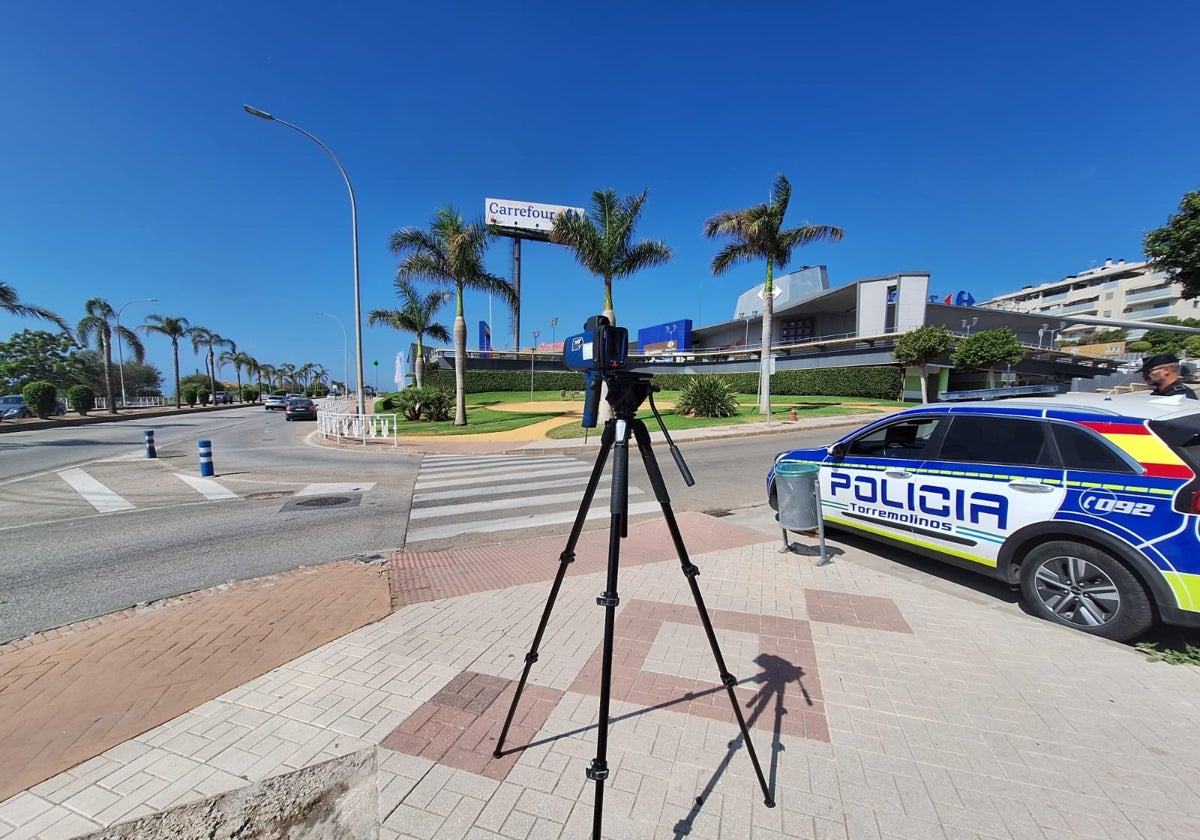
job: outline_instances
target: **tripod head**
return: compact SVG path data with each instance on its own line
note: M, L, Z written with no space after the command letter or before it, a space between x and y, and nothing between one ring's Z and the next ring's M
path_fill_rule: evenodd
M583 414L582 426L590 428L597 426L597 416L602 383L608 386L606 398L616 419L632 420L643 402L660 388L652 383L652 374L634 372L626 370L613 370L611 371L591 371L587 376L588 383Z

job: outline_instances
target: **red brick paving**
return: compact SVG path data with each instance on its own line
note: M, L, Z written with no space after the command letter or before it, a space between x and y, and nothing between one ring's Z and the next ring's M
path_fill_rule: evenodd
M566 545L566 536L495 545L433 552L395 552L390 556L389 569L396 607L523 584L552 580L558 569L560 556ZM677 522L690 556L764 542L763 534L699 513L685 512L677 516ZM629 536L620 543L620 563L624 568L676 558L674 548L664 520L660 519L630 526ZM606 529L583 532L576 546L575 557L568 570L568 577L602 571L607 567L609 533Z
M494 758L492 753L511 704L517 682L464 670L380 743L382 747L426 758L443 764L498 780L505 778L520 756L520 748L533 740L564 693L527 682L508 735L507 750L501 758Z
M0 646L0 801L153 728L295 658L390 613L388 585L381 568L352 561L340 561L206 590L159 602L148 608L126 610Z

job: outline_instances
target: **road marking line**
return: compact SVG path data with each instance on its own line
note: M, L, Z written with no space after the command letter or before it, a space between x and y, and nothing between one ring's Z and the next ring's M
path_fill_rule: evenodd
M558 514L547 514L459 524L410 529L405 540L406 548L417 542L475 534L486 534L499 531L541 527L549 525L574 522L578 511L572 512L564 511ZM645 502L628 505L628 515L656 512L662 510L658 502ZM590 508L584 519L589 520L611 515L607 505Z
M345 493L354 492L365 492L371 490L374 486L375 482L360 482L358 483L313 483L308 485L295 493L294 497Z
M509 483L493 483L488 487L471 489L471 495L475 497L510 494L517 492L567 487L578 487L580 498L587 482L581 476L577 478L568 478L545 481ZM464 494L460 489L414 494L412 500L413 505L450 499L462 498ZM608 480L603 477L599 480L602 484Z
M176 473L175 476L203 495L207 499L213 501L241 498L236 494L211 479Z
M586 485L586 479L591 469L581 464L542 468L543 469L515 471L511 469L501 470L478 470L452 477L441 475L431 478L419 477L415 485L417 490L439 487L460 487L471 484L494 484L507 477L512 477L516 480L562 475L579 475L582 483Z
M136 509L134 505L81 469L76 468L61 471L56 474L99 512L111 512Z
M546 494L522 498L515 498L417 508L413 508L410 514L410 520L416 520L472 513L484 513L515 508L531 507L580 501L582 494L578 492ZM629 487L628 494L640 494L644 492L637 488Z

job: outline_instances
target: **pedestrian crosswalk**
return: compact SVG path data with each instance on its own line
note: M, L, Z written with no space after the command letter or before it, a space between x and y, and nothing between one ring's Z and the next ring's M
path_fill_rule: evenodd
M412 550L414 544L469 535L573 524L594 465L569 456L472 455L429 455L424 458L415 486L405 547ZM610 469L601 478L586 519L609 517ZM658 503L641 489L631 485L628 489L630 515L660 511Z
M286 498L368 492L374 488L374 482L347 482L319 483L292 481L279 475L268 478L206 478L175 470L162 460L112 458L77 467L54 470L16 480L0 483L0 528L52 522L85 515L110 514L199 503L262 499L276 502Z

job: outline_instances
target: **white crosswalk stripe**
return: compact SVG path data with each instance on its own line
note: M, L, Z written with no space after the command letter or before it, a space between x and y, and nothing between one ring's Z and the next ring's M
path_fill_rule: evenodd
M591 463L565 456L532 457L507 455L431 455L424 459L415 487L406 544L410 548L416 543L468 535L574 523L593 467ZM586 516L588 520L609 516L608 493L611 486L609 470L601 477L591 506ZM630 515L659 511L659 504L652 500L629 503ZM631 499L645 495L643 490L630 486L627 491Z
M86 472L81 469L69 469L58 472L58 475L87 502L100 512L111 512L134 509L134 505Z

